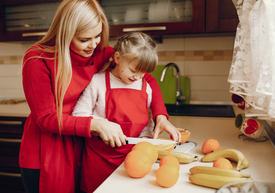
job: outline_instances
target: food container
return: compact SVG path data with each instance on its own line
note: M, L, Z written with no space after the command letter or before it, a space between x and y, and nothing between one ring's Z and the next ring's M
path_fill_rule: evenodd
M254 180L246 180L244 181L237 181L226 184L217 190L216 193L275 193L275 182L273 181Z

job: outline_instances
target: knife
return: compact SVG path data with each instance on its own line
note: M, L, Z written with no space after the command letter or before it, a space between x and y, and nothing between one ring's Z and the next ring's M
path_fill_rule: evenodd
M127 137L126 144L136 144L140 142L147 141L145 142L149 142L154 145L164 145L173 144L177 144L177 142L175 141L169 140L155 139L141 138Z
M127 137L126 142L126 144L136 144L140 142L146 141L149 142L154 145L164 145L173 144L177 144L177 142L175 141L169 140L155 139L143 138ZM100 136L98 136L98 139L102 140Z

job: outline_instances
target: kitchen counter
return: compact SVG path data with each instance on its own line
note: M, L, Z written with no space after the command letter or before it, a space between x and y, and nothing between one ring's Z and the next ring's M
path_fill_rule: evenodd
M0 104L0 116L4 116L17 117L26 117L30 114L30 110L27 103L25 102L21 102L23 103L13 104Z
M201 151L201 147L204 141L209 138L217 139L220 143L221 149L226 148L234 148L243 152L250 162L250 166L246 169L244 169L240 172L250 174L254 180L266 180L275 181L275 150L270 140L263 142L253 142L243 141L238 138L238 135L242 133L234 127L234 118L195 117L171 116L170 120L176 127L188 129L192 134L188 141L193 141L198 144L189 154L199 157L199 161L204 155ZM214 193L215 189L208 188L192 184L189 180L189 170L191 167L199 165L204 166L212 166L213 162L208 163L198 161L187 164L181 164L179 181L172 188L163 188L158 185L155 178L155 173L159 166L158 163L154 163L149 174L140 179L134 179L128 176L124 168L123 164L94 192L98 193L109 192L115 193L116 192L120 193L137 192L147 192L154 193L166 192L207 193ZM162 133L159 137L168 137L168 133ZM268 135L265 132L264 135Z
M250 162L250 166L240 172L250 174L254 180L266 180L275 181L275 150L270 141L270 140L263 142L249 142L238 139L238 135L242 133L234 127L234 118L197 117L177 116L170 116L170 120L176 127L188 129L191 133L190 141L194 141L199 145L188 153L194 156L198 156L200 161L204 154L201 151L201 147L204 141L209 138L215 138L220 142L221 148L234 148L243 152ZM153 164L151 172L143 178L139 179L134 179L128 176L124 168L123 163L96 191L96 193L110 192L114 193L143 192L164 192L209 193L215 193L214 189L199 186L192 184L189 180L189 169L194 166L199 165L208 166L212 166L212 162L209 163L197 161L187 164L181 164L180 173L180 177L176 185L170 188L163 188L158 185L155 178L155 173L159 166L158 163ZM31 111L26 103L19 103L15 104L0 105L0 116L21 117L27 117ZM159 137L169 137L167 133L163 132ZM236 114L243 112L235 108L234 108ZM265 132L264 135L268 136Z

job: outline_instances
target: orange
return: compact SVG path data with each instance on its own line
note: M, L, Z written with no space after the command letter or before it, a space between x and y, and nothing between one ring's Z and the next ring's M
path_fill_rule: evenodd
M169 164L165 164L158 168L158 170L156 172L156 180L159 185L163 187L171 187L177 183L179 176L179 171L176 166Z
M141 150L132 150L132 151L128 153L125 159L124 164L125 169L128 175L133 178L141 178L148 174L150 172L152 165L150 158L147 153Z
M156 145L157 149L160 150L171 151L175 148L175 144L168 144L166 145ZM159 138L157 139L165 140L169 140L174 141L172 139L168 138Z
M158 158L158 151L156 146L148 142L142 141L144 142L140 142L133 147L132 150L141 150L146 152L150 158L152 164L155 163Z
M178 128L177 128L181 134L181 144L185 143L190 137L191 133L191 132L186 129ZM171 140L172 138L172 136L170 135Z
M219 158L217 159L213 162L213 167L223 168L227 169L231 169L232 171L233 167L231 163L228 159L224 158Z
M185 143L190 137L191 134L190 131L189 131L186 129L179 129L179 130L181 134L181 144Z
M180 170L180 165L178 159L171 155L167 155L167 156L162 157L159 163L159 165L160 167L165 164L170 164L175 166L179 169L177 170Z
M208 139L203 143L203 144L201 149L204 154L207 154L213 152L213 150L218 150L220 149L220 145L218 141L215 139L210 139L212 138Z

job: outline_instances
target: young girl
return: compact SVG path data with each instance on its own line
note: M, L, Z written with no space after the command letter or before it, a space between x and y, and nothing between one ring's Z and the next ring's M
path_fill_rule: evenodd
M75 193L78 189L78 185L80 161L82 151L83 137L91 137L91 133L95 133L112 146L120 146L125 143L126 138L119 124L106 120L93 119L93 116L85 117L75 117L71 115L73 107L82 92L90 82L94 75L109 59L113 54L113 49L107 45L108 43L109 30L107 20L101 7L96 0L63 0L60 4L55 15L52 23L46 35L26 52L23 59L23 69L22 73L23 81L23 88L31 112L26 121L20 149L19 162L21 169L21 173L24 185L27 192ZM145 79L150 85L152 89L152 101L153 117L157 124L155 129L159 132L167 129L176 141L180 136L168 122L166 117L167 113L162 99L160 90L154 78L149 75L144 75Z
M147 137L152 138L154 125L150 110L152 98L152 89L143 77L145 73L149 73L154 70L158 60L156 45L152 39L147 34L135 32L127 34L119 38L114 48L113 62L115 66L111 66L111 61L103 68L103 72L95 75L79 99L73 111L73 116L93 116L94 119L107 119L120 125L124 134L128 137ZM120 165L124 160L126 155L132 149L133 145L126 145L122 147L113 148L105 144L104 141L100 140L95 136L90 138L86 138L85 143L86 148L83 155L81 189L86 192L92 192Z

